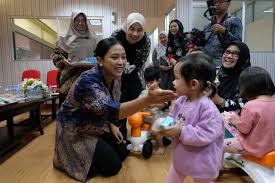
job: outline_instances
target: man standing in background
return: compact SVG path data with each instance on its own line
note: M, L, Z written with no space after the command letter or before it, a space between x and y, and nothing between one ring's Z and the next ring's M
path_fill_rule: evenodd
M221 64L221 59L224 49L225 45L234 40L238 40L241 41L242 39L242 23L240 19L236 17L228 15L227 11L230 5L230 0L213 0L214 2L215 9L216 13L209 24L205 26L204 30L206 43L205 48L209 54L210 55L214 57L216 66L220 66Z

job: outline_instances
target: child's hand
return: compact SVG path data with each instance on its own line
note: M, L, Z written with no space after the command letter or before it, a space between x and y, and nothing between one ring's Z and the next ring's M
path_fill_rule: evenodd
M170 127L160 130L159 133L160 134L163 136L170 137L179 137L181 133L182 129L182 124L181 122L177 122L176 125L174 125Z
M230 125L232 125L237 126L235 125L239 122L239 118L238 114L234 113L236 112L228 111L230 112L226 112L222 113L224 117L225 121L228 121L226 122Z
M228 120L230 124L234 125L235 127L236 125L237 124L239 120L239 116L237 114L235 115L229 116Z

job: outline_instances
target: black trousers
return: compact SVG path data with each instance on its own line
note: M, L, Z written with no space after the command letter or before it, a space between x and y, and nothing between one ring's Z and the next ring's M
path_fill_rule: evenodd
M110 133L106 133L99 137L95 150L93 158L91 167L88 175L93 177L97 175L110 176L116 175L120 170L122 167L122 163L126 158L128 156L129 152L126 147L128 143L123 143L117 144L116 141L115 137Z
M59 109L64 101L65 101L67 94L65 94L59 93Z

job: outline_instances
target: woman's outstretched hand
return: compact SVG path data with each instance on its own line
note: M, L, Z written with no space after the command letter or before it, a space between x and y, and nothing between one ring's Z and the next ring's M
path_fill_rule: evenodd
M174 91L170 90L163 90L159 88L158 87L156 84L152 84L154 85L151 85L149 89L148 96L147 96L150 103L153 104L157 104L161 103L168 102L177 98L177 94Z

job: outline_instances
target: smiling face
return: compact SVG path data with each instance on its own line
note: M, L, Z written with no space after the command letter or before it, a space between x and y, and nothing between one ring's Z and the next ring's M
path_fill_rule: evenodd
M170 22L169 29L173 36L174 35L175 36L178 32L179 31L179 27L177 23L176 22L172 22L171 24Z
M116 44L110 48L106 54L102 60L102 58L98 58L99 62L102 66L102 71L104 76L106 80L111 80L117 77L118 77L122 76L123 70L126 63L126 54L124 49L120 44Z
M224 67L224 68L229 69L230 69L234 68L237 63L239 59L239 57L240 49L235 45L230 45L225 51L222 57L222 63Z
M136 22L137 23L132 24L129 28L126 34L126 37L129 42L129 43L133 44L141 40L144 34L144 31L141 25L140 24Z
M78 31L85 31L87 27L86 23L86 19L85 19L84 15L80 14L74 19L74 28Z
M159 41L162 45L166 45L168 41L168 39L166 35L164 34L160 34L159 37Z

